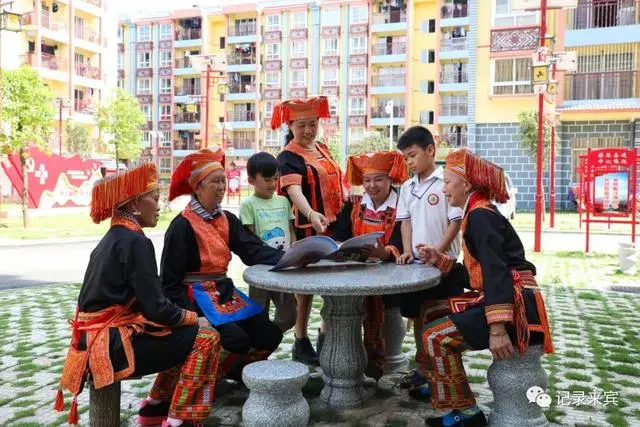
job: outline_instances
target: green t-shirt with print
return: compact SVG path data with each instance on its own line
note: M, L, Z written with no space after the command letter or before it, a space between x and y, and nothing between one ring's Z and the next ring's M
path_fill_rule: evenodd
M282 196L274 194L270 199L263 199L253 195L242 202L240 209L240 218L243 225L253 225L256 235L264 242L271 247L282 250L288 248L291 242L289 222L294 218L288 199Z

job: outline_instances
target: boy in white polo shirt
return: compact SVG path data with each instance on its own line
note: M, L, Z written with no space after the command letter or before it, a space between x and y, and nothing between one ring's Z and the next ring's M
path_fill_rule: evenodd
M397 148L403 153L413 177L404 183L401 188L397 210L396 221L401 221L403 253L397 260L398 264L410 263L419 259L418 245L431 246L457 259L460 249L460 239L459 234L462 212L460 208L450 207L443 191L443 168L436 166L435 159L436 146L433 137L429 130L421 126L415 126L406 130L397 141ZM457 277L458 271L444 278L436 288L410 294L403 297L402 310L404 317L414 318L414 331L417 349L416 358L422 357L422 328L425 322L430 321L447 314L448 306L447 298L462 293ZM429 398L428 383L416 370L403 381L405 387L409 388L412 396L421 400Z

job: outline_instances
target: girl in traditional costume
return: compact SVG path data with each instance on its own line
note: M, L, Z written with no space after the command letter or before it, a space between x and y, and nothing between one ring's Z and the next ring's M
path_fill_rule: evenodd
M73 333L62 375L61 385L54 408L62 412L64 408L62 389L68 389L74 396L69 417L70 425L78 422L77 398L89 376L94 388L100 389L127 378L160 372L147 399L142 402L138 420L141 425L194 426L209 416L218 367L219 335L203 317L199 320L196 311L181 308L164 296L158 275L153 244L143 233L142 228L156 226L159 214L159 194L156 167L152 164L145 165L97 182L92 191L91 216L95 224L111 217L111 227L91 254L78 301L75 317L72 323Z
M384 232L380 247L374 248L368 256L386 261L395 261L402 252L402 239L400 231L400 223L396 221L396 211L398 195L392 184L402 184L408 177L407 166L400 152L385 151L369 154L350 156L347 163L346 178L350 185L363 186L365 192L360 203L355 204L350 201L346 202L338 217L334 240L344 241L352 237L374 232ZM371 296L365 298L364 345L369 359L365 374L377 380L382 376L386 362L386 352L384 336L384 305L391 303L392 297Z
M453 411L441 417L428 419L427 424L433 426L483 426L487 423L482 412L477 406L462 363L461 353L466 350L479 350L489 348L495 360L502 360L512 357L515 346L521 355L526 351L530 342L542 343L545 353L551 353L553 349L545 305L535 279L536 267L526 260L523 245L509 221L498 212L492 201L504 203L508 198L503 170L465 149L451 151L446 159L444 192L451 205L464 208L461 229L463 240L462 252L469 280L465 287L474 291L449 299L451 314L425 325L423 343L427 357L420 367L430 384L431 402L434 408ZM422 247L420 260L437 266L445 275L457 261L430 247Z
M332 158L326 145L316 141L319 119L329 117L329 107L327 98L322 96L305 99L296 99L281 102L274 107L271 123L272 130L279 129L283 123L288 126L287 144L277 158L281 175L279 185L281 193L289 198L293 206L298 240L317 234L332 233L336 219L342 208L346 195L342 183L342 173L338 164ZM313 365L318 365L318 355L311 344L307 334L307 328L313 295L296 295L298 306L295 333L296 338L293 348L293 359ZM320 336L318 348L322 345Z
M181 195L191 195L191 199L187 206L171 223L166 233L161 262L161 279L165 294L179 306L204 315L221 335L220 378L226 377L239 380L242 367L253 361L265 359L277 348L282 339L282 332L268 317L263 308L235 287L232 280L226 276L232 252L239 256L245 265L264 264L275 265L284 253L266 245L258 238L244 227L236 216L220 208L226 188L225 159L222 150L214 152L205 149L186 156L173 173L169 193L170 201Z

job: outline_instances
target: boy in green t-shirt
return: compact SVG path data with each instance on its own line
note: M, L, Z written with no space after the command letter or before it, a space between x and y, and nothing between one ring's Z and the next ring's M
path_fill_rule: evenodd
M275 194L279 175L277 160L271 154L264 152L253 154L247 161L247 170L249 183L254 186L254 194L242 202L240 209L240 217L242 224L257 235L263 242L272 247L281 250L286 250L295 239L295 234L293 222L294 218L289 201L285 197ZM252 300L263 305L268 312L270 300L274 302L276 309L274 321L284 333L295 325L296 315L296 302L293 294L263 290L250 286L249 295Z

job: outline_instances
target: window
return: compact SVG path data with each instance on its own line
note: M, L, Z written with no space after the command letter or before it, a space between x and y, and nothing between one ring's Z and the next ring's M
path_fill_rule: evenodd
M171 40L172 38L172 28L171 24L167 23L163 24L160 24L159 30L160 34L160 40Z
M326 86L338 86L338 69L336 68L329 68L324 70L323 81L323 85Z
M275 130L267 129L265 132L265 145L268 146L279 146L280 144L278 137L279 130Z
M118 41L119 43L123 43L124 41L124 27L120 26L118 28L117 38L118 36Z
M274 15L267 15L266 26L266 30L269 31L275 31L280 29L280 16L281 15L278 14Z
M293 41L292 46L291 55L293 58L306 57L306 41Z
M138 52L137 55L137 68L150 68L151 66L151 52Z
M137 81L137 94L141 95L150 94L151 94L151 79L147 78L138 78Z
M425 80L420 80L420 91L421 95L426 95L427 93L427 81Z
M367 37L361 36L356 36L351 38L351 54L363 54L367 53Z
M139 26L137 29L137 40L138 42L142 42L151 41L151 26L149 25L145 25L143 26Z
M297 29L306 28L307 26L307 12L305 11L298 11L293 14L293 18L292 27L293 29Z
M349 131L349 143L354 143L364 138L366 133L366 129L364 127L360 127L358 128L350 128Z
M360 85L367 84L367 67L354 67L350 69L350 85Z
M118 64L117 62L118 70L123 70L124 68L124 55L122 54L118 54L118 60L117 58Z
M307 86L306 85L306 70L296 70L292 71L292 87L296 87L298 88Z
M420 111L419 114L419 122L421 125L425 125L428 124L428 111Z
M323 8L321 14L321 26L340 26L340 8Z
M171 105L166 104L162 104L161 106L160 104L160 120L165 121L171 120Z
M276 60L280 59L280 44L277 44L271 43L266 45L266 59L269 60Z
M328 97L330 117L337 117L338 111L338 98L336 97Z
M225 37L220 37L219 40L219 49L225 49L225 43L226 45L225 39L226 41Z
M338 55L338 39L325 39L324 42L324 55L329 56L333 56Z
M495 0L494 7L494 27L508 27L532 25L538 24L538 12L527 12L523 11L513 12L511 8L511 0Z
M350 24L355 24L366 23L368 20L368 8L365 6L354 6L350 8Z
M159 90L160 94L171 94L171 90L172 82L171 78L161 78L160 81L160 88Z
M143 105L141 105L141 110L145 116L145 117L147 121L151 121L152 119L152 113L151 106L147 104Z
M170 51L160 51L160 67L168 67L172 66L172 52Z
M435 33L436 29L436 20L434 19L430 19L429 22L429 33Z
M171 137L171 132L162 132L160 138L160 146L166 147L170 147L171 145L172 135Z
M265 72L265 83L268 88L279 88L280 86L280 72L276 71Z
M265 118L269 119L270 118L272 117L273 110L276 103L276 101L271 100L265 102Z
M428 63L435 63L435 51L433 50L429 50L428 53Z
M151 136L150 132L146 131L143 131L142 134L142 139L144 146L149 147L151 146Z
M492 94L496 95L515 94L528 94L532 93L531 76L531 58L511 58L509 59L498 59L493 62L492 73Z
M365 115L366 103L366 101L364 97L358 97L354 98L350 98L349 111L349 115Z
M118 79L117 86L118 88L123 89L125 88L125 80L123 79Z
M172 173L171 161L171 158L165 157L161 157L159 160L159 174L163 175Z

